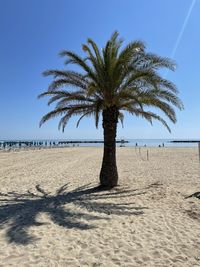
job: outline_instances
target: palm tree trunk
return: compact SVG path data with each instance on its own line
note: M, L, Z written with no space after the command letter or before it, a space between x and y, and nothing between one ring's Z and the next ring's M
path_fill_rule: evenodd
M119 112L115 106L107 108L103 111L103 120L104 142L104 149L103 160L101 169L100 174L100 183L102 187L111 188L115 186L117 186L118 180L118 175L116 161L116 136L117 128L118 116Z

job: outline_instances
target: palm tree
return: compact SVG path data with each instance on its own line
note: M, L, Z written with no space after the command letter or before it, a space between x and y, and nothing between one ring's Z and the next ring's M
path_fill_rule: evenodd
M103 122L102 124L104 133L104 151L102 165L100 173L100 183L102 187L111 188L117 185L118 181L118 175L116 161L116 136L118 119L123 123L124 112L129 113L133 115L142 117L151 123L154 119L159 121L170 131L168 124L162 117L151 111L146 109L150 107L157 108L163 112L168 119L174 123L176 122L176 115L173 106L183 110L183 105L181 101L177 96L178 92L175 85L170 81L162 78L158 71L162 68L166 68L171 70L175 70L175 65L170 59L161 57L147 52L144 43L139 41L132 42L122 48L123 40L119 38L118 32L115 32L107 42L104 48L100 50L92 39L87 39L87 44L82 45L83 50L87 56L83 58L73 52L64 50L59 55L66 58L65 65L74 64L82 71L60 70L48 70L44 72L44 76L53 76L53 80L46 91L38 97L50 96L49 105L56 102L55 109L43 116L40 122L40 126L48 120L58 116L62 116L59 123L58 128L64 130L69 119L74 115L79 115L78 126L81 119L85 117L94 116L96 127L98 127L100 114L102 114ZM71 90L65 90L68 86Z

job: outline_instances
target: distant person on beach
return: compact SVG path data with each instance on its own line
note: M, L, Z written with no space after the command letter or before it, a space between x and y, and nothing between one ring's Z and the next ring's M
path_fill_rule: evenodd
M138 145L136 142L135 146L137 147Z

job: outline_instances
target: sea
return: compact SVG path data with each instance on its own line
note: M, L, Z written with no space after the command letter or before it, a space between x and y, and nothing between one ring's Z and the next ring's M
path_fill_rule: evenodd
M134 146L143 147L196 147L199 145L196 143L185 143L187 142L179 143L173 143L174 139L128 139L124 138L122 139L117 139L117 141L122 141L122 142L118 143L117 142L117 146L130 147L136 147ZM39 146L43 147L47 146L70 146L91 147L102 147L104 143L82 143L70 144L66 144L64 145L58 143L60 142L67 142L67 141L71 142L75 141L75 142L79 141L83 142L96 141L102 141L102 139L51 139L33 140L35 139L29 140L31 139L25 139L21 140L0 140L1 146L5 142L31 142L39 144ZM128 142L129 143L124 143L123 144L123 140ZM192 139L187 139L188 142ZM27 146L24 144L22 144L22 146Z

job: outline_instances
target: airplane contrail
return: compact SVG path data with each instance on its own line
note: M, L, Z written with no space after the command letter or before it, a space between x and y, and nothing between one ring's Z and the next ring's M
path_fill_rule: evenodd
M172 58L173 59L176 53L178 47L181 40L186 27L189 19L191 15L193 8L195 4L196 0L193 0L190 6L187 14L184 21L181 29L178 36L172 51L170 58Z

